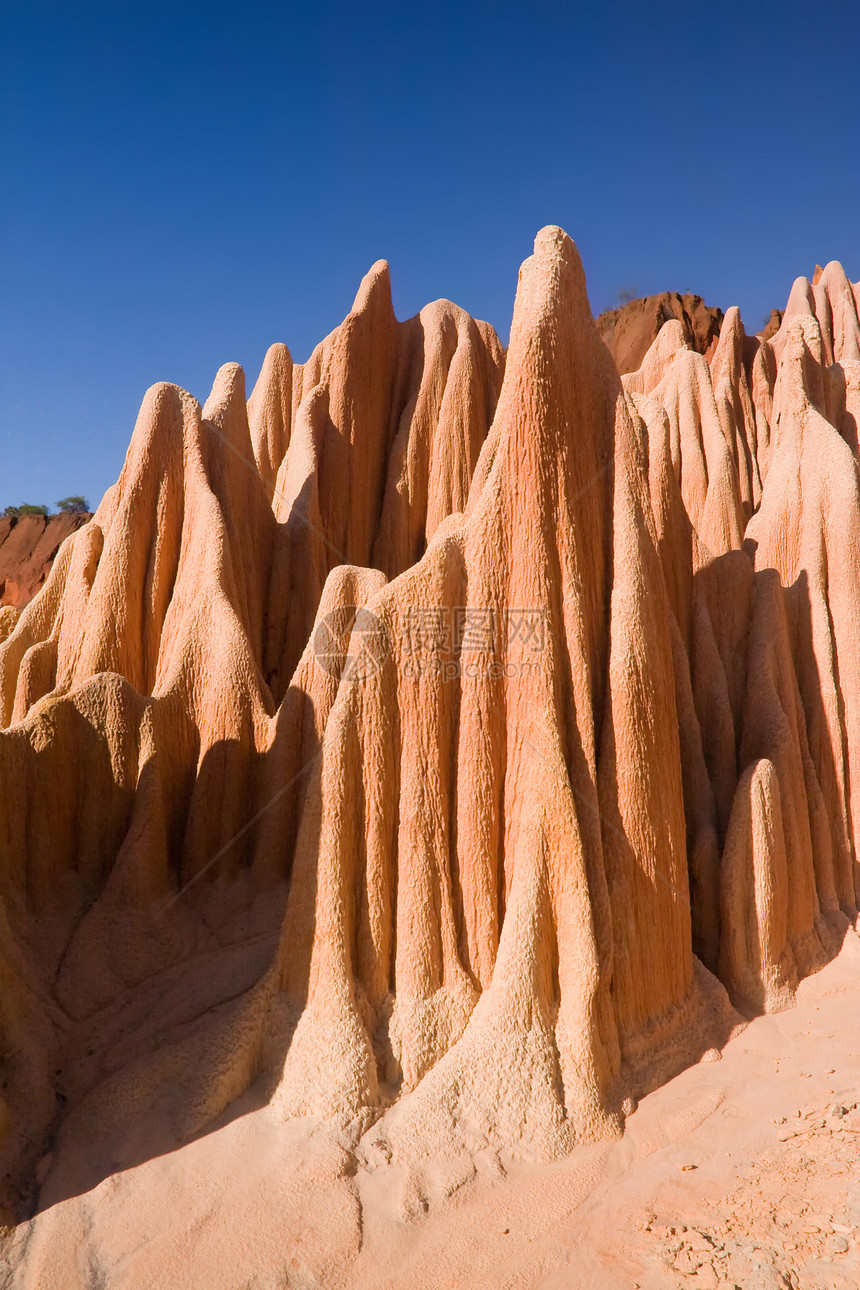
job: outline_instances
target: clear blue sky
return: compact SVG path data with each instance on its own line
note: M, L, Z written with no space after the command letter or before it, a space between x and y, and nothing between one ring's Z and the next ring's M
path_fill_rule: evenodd
M619 288L694 290L723 307L736 302L754 331L772 305L783 306L793 278L834 257L860 277L860 17L856 3L733 0L723 3L474 2L220 3L6 0L0 7L0 110L2 117L0 320L0 503L45 502L82 491L94 504L118 474L142 394L157 379L175 380L203 400L222 361L242 362L250 389L268 344L283 339L299 361L346 314L363 271L379 256L391 261L397 315L407 317L428 301L447 295L507 336L518 268L539 226L559 222L581 248L594 312L612 303Z

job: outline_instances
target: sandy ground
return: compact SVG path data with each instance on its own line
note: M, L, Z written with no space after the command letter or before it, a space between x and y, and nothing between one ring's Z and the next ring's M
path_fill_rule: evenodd
M801 986L795 1009L755 1020L727 1045L720 1060L702 1061L641 1102L621 1140L579 1149L562 1162L546 1166L507 1165L492 1155L410 1170L349 1151L312 1125L280 1122L275 1107L234 1106L232 1119L179 1150L110 1176L77 1195L81 1143L47 1167L38 1216L5 1237L3 1285L35 1290L74 1287L117 1290L268 1290L275 1287L454 1289L542 1287L546 1290L648 1290L658 1287L835 1289L860 1286L860 939L851 932L839 958Z

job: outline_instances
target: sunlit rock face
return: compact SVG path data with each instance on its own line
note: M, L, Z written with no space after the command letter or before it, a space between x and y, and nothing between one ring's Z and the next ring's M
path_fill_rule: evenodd
M547 1159L620 1129L635 1100L725 1040L742 1015L789 1006L798 981L832 957L857 910L855 831L860 824L860 500L857 471L860 358L857 293L837 264L794 284L782 324L769 341L745 337L737 310L728 311L708 357L692 348L678 319L663 326L637 370L620 377L589 312L583 268L572 240L551 226L520 269L508 352L489 326L440 300L403 324L393 316L387 265L372 267L346 320L299 366L282 344L271 348L249 400L237 365L221 368L205 406L170 384L147 393L120 477L92 518L62 544L45 586L24 610L0 609L0 770L2 1145L8 1207L21 1214L33 1201L37 1161L48 1151L78 1150L82 1187L192 1138L251 1087L284 1118L325 1124L355 1151L408 1161L491 1151Z
M709 357L718 341L724 313L720 308L707 305L699 295L669 291L650 296L632 299L600 314L596 320L598 332L615 360L618 371L625 374L639 369L648 350L665 324L672 319L679 322L689 347Z

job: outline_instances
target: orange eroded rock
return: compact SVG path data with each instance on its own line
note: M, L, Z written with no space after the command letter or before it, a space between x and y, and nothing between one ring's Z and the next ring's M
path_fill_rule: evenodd
M222 367L205 406L169 384L147 393L121 475L92 518L62 544L44 587L24 609L0 609L0 862L3 878L0 1033L7 1054L0 1133L9 1204L26 1209L37 1159L50 1146L74 1164L64 1186L82 1189L204 1130L239 1096L264 1099L281 1118L327 1126L363 1160L559 1155L578 1143L617 1133L636 1099L725 1041L740 1014L788 1007L799 980L832 957L856 911L860 752L860 503L856 464L860 379L859 297L837 264L794 286L782 324L767 338L747 338L733 309L703 355L678 317L666 322L622 379L591 316L578 251L562 230L548 227L521 269L507 355L491 328L441 300L402 324L394 317L386 264L366 275L349 316L302 365L273 345L248 402L241 368Z

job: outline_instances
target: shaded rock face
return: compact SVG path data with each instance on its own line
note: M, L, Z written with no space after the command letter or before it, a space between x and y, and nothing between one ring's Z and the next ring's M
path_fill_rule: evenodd
M659 294L633 300L599 315L596 321L597 330L610 351L620 373L628 373L638 369L651 345L666 322L674 318L681 323L687 345L697 352L709 356L719 335L724 312L716 307L706 305L700 295L665 292Z
M249 1088L287 1117L328 1124L367 1161L495 1152L549 1158L619 1128L636 1098L719 1044L745 1014L789 1005L798 981L831 957L857 913L860 756L860 499L856 464L860 377L858 295L837 264L794 284L781 327L769 341L745 337L737 309L728 310L709 358L691 346L682 319L665 322L636 370L620 378L589 311L582 263L566 233L547 227L520 271L508 354L491 329L444 301L399 324L382 262L365 277L351 313L302 366L275 345L247 402L240 368L222 367L204 407L173 385L147 393L120 478L92 519L62 545L44 589L20 615L0 610L0 772L2 1147L9 1205L26 1206L41 1153L76 1148L82 1188L201 1132Z
M15 519L0 518L0 606L8 606L20 610L34 597L46 580L59 547L66 538L89 520L90 516L85 514L63 513L49 517L27 516Z
M776 334L782 324L783 312L777 309L772 309L768 318L762 330L758 335L760 340L770 340L772 336Z

